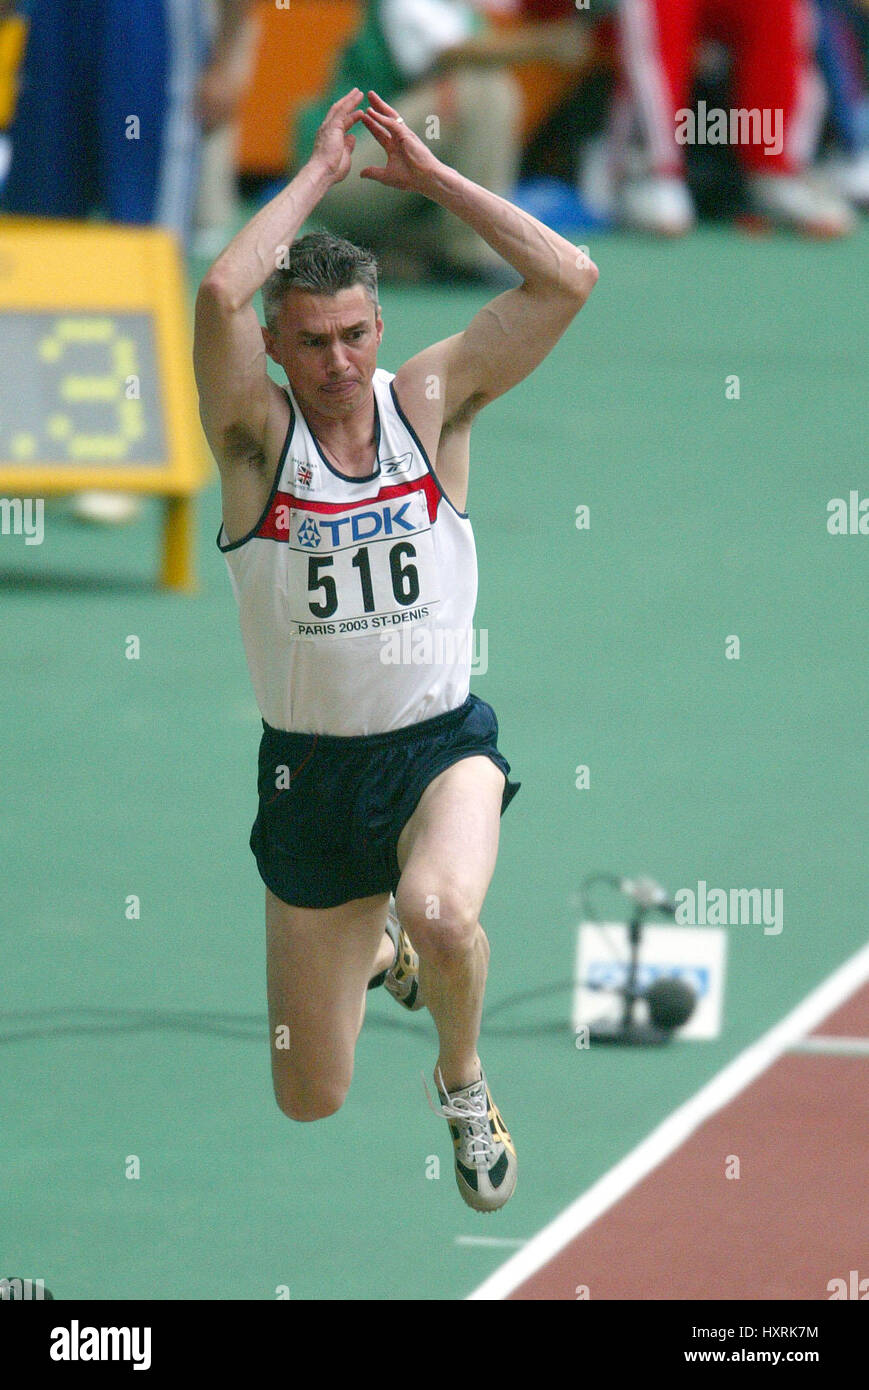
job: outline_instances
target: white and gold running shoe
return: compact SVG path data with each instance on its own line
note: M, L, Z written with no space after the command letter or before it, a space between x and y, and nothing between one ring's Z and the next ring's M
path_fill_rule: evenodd
M393 965L386 973L384 984L387 991L397 1002L410 1011L416 1011L424 1007L419 988L419 958L409 938L400 924L395 911L395 900L392 896L389 905L386 930L395 944L396 954Z
M389 969L380 973L369 982L369 990L384 985L389 994L408 1011L416 1011L424 1007L419 988L419 960L416 952L398 920L395 910L395 899L391 896L388 911L386 931L395 948L395 957Z
M432 1109L448 1121L454 1145L456 1181L463 1200L476 1211L491 1212L503 1206L513 1194L517 1178L517 1156L511 1137L491 1097L484 1072L479 1081L459 1090L447 1092L440 1074L438 1086L441 1104L439 1112L432 1104Z

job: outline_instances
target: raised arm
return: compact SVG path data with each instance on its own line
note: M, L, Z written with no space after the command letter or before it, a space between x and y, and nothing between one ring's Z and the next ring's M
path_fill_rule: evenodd
M286 188L257 213L224 250L204 277L196 297L194 362L203 428L223 474L240 464L254 464L263 447L271 413L285 406L281 392L268 376L266 351L253 298L279 263L281 249L289 246L326 191L348 173L355 138L350 132L361 93L357 88L332 107L319 131L311 159Z
M399 371L396 386L415 392L421 381L438 378L443 409L442 428L466 421L482 407L523 380L546 357L586 301L599 276L596 265L574 245L504 199L480 187L436 159L424 142L407 128L399 114L372 92L362 120L388 154L386 166L362 170L362 176L422 194L463 220L523 277L523 284L496 297L479 312L464 331L420 353Z

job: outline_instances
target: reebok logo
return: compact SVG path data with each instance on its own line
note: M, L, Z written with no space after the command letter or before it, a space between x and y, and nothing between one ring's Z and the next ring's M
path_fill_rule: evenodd
M407 472L410 468L412 463L412 453L408 452L400 456L381 461L380 469L382 475L391 476Z

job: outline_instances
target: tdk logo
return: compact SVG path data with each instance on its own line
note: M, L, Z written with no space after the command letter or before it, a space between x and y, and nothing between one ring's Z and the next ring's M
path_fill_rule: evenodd
M327 532L333 548L345 543L367 541L379 536L412 533L417 529L406 514L411 507L410 498L399 506L384 505L381 510L357 511L348 515L331 518L320 517L317 523L308 517L299 525L298 540L300 545L310 548L318 547L322 538L321 532Z

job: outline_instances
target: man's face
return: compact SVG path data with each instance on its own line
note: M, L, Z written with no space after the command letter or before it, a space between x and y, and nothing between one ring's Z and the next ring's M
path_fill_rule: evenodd
M262 329L267 354L284 369L294 394L304 409L338 419L351 414L368 398L383 330L380 314L362 285L356 285L331 297L294 289L286 294L280 308L274 333Z

